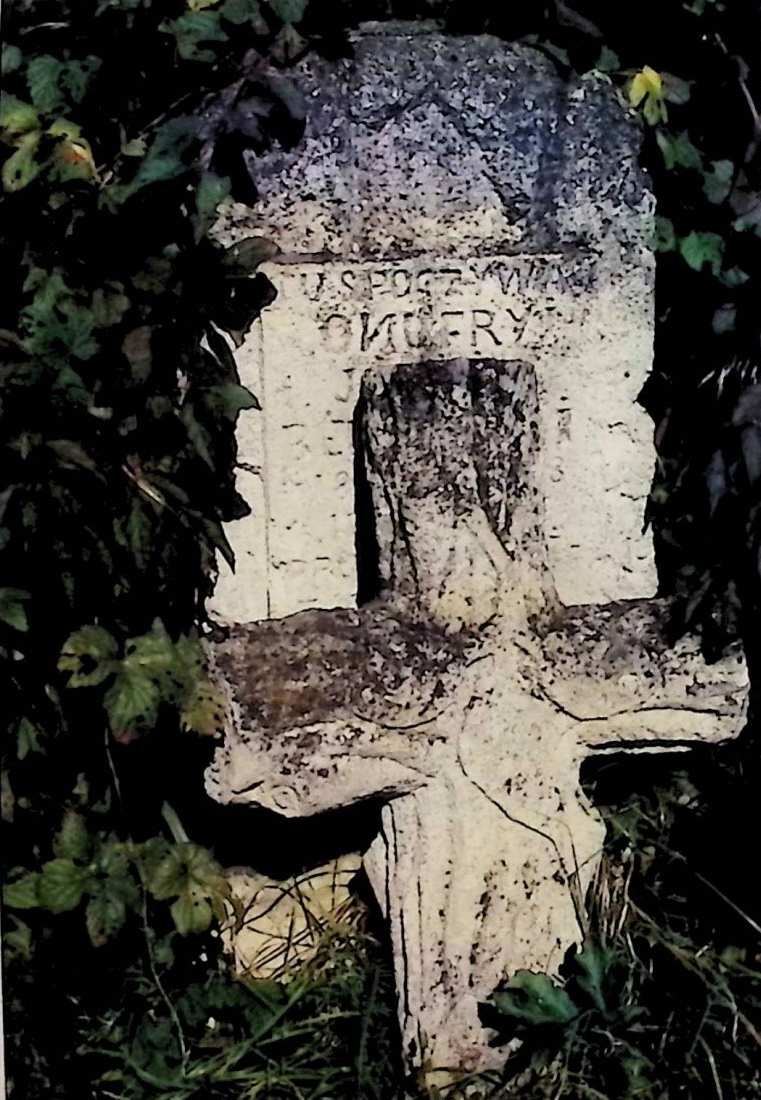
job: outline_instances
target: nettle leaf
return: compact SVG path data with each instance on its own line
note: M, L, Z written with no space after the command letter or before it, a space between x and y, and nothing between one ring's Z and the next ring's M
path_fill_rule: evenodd
M710 232L701 232L693 231L686 237L679 239L679 249L680 253L690 267L699 272L706 264L710 266L714 275L718 275L721 269L725 245L723 238L718 234Z
M281 19L287 23L297 23L302 20L306 11L308 4L308 0L269 0L269 5L272 11Z
M96 947L102 946L116 935L122 928L126 920L128 910L126 904L121 898L112 896L106 891L101 891L89 899L85 912L86 926L91 943Z
M70 810L66 813L60 830L53 842L53 851L55 856L65 859L83 862L88 860L92 847L92 839L89 833L83 817L74 810Z
M179 54L186 61L213 62L217 56L214 50L205 48L203 43L228 42L227 33L222 29L220 12L208 11L191 11L173 20L166 20L160 25L159 29L174 36Z
M89 870L67 858L57 858L43 865L38 884L39 905L53 913L60 913L75 909L81 903L89 881Z
M95 686L105 681L118 667L118 644L115 638L104 628L97 625L87 625L72 634L63 646L58 663L58 670L71 673L68 683L68 687L84 687Z
M694 146L686 132L675 136L659 129L656 134L656 139L663 156L666 168L670 170L679 165L691 169L701 170L702 165L702 157L698 149Z
M65 99L62 89L62 73L65 67L65 63L50 55L39 55L31 58L27 65L27 81L34 106L44 113L50 114L60 109L65 104Z
M529 1026L551 1025L564 1026L575 1020L579 1013L577 1006L567 992L559 986L546 974L538 974L522 970L492 995L491 1000L500 1013Z
M712 163L710 172L705 173L704 180L704 192L711 203L718 204L722 202L728 197L734 181L735 165L731 160L720 160Z
M27 872L16 879L5 884L3 888L3 904L10 908L23 909L30 909L40 907L38 892L39 882L41 877L40 872Z
M28 591L10 587L1 587L0 592L0 622L19 632L27 632L29 627L25 606L25 603L32 598Z

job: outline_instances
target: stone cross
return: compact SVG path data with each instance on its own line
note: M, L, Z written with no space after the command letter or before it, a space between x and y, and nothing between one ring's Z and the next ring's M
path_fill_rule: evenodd
M206 780L211 796L223 802L261 805L288 816L309 816L370 798L383 801L382 831L363 858L366 871L391 932L405 1064L430 1087L449 1071L483 1069L504 1061L505 1052L491 1048L477 1009L502 978L522 969L553 970L584 931L583 897L602 853L604 825L578 786L580 764L591 755L609 750L650 751L730 738L739 731L746 685L745 668L737 655L706 667L692 639L669 648L663 637L664 606L654 599L566 607L558 600L549 563L540 475L539 406L534 368L524 361L458 359L369 371L362 382L356 430L359 464L372 494L378 596L359 610L309 610L282 620L235 626L215 656L231 700L229 728Z
M238 485L252 512L226 529L238 562L232 577L222 564L214 613L228 623L281 617L312 607L353 606L356 594L353 416L366 370L387 371L400 362L458 359L528 359L537 370L544 451L538 475L547 506L546 533L555 586L565 603L650 596L656 585L652 554L635 501L645 501L652 477L651 422L635 400L652 365L654 261L648 244L654 201L637 160L642 132L609 81L598 74L565 80L539 51L484 36L454 38L397 26L367 28L357 36L351 61L309 61L296 74L309 105L307 137L293 152L272 152L254 165L262 200L253 210L234 206L218 228L225 243L258 234L274 241L282 252L266 269L279 293L237 355L242 379L259 397L263 410L241 416Z

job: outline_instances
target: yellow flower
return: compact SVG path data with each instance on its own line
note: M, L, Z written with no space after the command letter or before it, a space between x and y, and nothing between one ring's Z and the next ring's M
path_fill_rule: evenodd
M651 125L666 121L667 114L664 96L664 84L662 75L649 66L645 66L631 78L628 90L628 98L630 105L634 108L641 107L645 118Z

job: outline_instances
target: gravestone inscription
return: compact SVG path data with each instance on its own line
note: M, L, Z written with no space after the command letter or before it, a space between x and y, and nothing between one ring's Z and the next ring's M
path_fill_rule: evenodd
M239 561L237 575L221 577L214 610L228 622L283 616L311 606L354 606L356 587L352 421L363 372L400 363L457 357L529 359L536 369L546 456L542 469L549 547L558 589L566 602L650 595L655 585L650 549L642 533L642 507L650 482L649 422L635 400L652 360L652 258L646 247L652 203L637 166L638 131L602 77L565 83L541 54L487 38L455 40L394 30L360 34L354 61L303 69L301 76L312 106L307 139L294 153L272 155L259 164L262 204L254 213L233 209L219 231L225 241L261 231L282 248L281 256L266 269L279 291L239 356L243 380L258 393L264 410L242 418L239 485L253 512L228 530Z

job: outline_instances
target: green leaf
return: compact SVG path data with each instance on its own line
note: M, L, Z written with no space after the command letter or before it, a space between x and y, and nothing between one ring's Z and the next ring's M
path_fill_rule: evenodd
M219 12L199 11L187 13L174 20L165 20L158 29L174 36L179 54L184 60L202 62L213 62L217 55L213 50L205 48L202 44L213 42L228 42L228 36L221 26L221 16Z
M3 931L3 948L9 958L19 958L29 961L33 955L33 943L32 932L28 925L16 918L12 917L14 927Z
M7 44L3 44L2 49L2 58L0 66L0 70L3 75L8 75L18 70L22 64L23 58L22 53L18 46Z
M29 753L39 752L43 751L39 743L39 739L41 732L28 718L22 717L19 722L17 728L17 758L21 760L25 759Z
M240 412L248 410L260 410L261 406L255 395L244 386L232 382L209 387L201 392L205 406L216 414L234 422L237 418Z
M565 990L560 987L546 974L538 974L522 970L492 995L491 999L497 1009L504 1015L531 1026L551 1025L564 1026L575 1020L579 1013L577 1006Z
M21 138L15 151L4 161L2 169L2 180L5 191L11 193L22 190L38 176L40 171L40 166L36 159L36 155L40 142L40 133L32 133Z
M196 417L192 403L188 402L183 405L180 414L180 419L185 427L188 439L196 453L212 471L216 469L213 452L214 448L212 437L207 430Z
M228 709L226 697L221 687L207 676L199 675L190 694L181 708L180 715L183 727L204 736L211 736L224 731Z
M57 666L60 671L72 673L67 684L70 688L95 686L105 681L117 668L118 644L116 640L105 628L95 625L88 625L81 628L70 636L64 645Z
M218 206L229 197L231 186L230 180L225 177L220 177L208 171L203 173L195 193L196 212L204 229L210 227L216 219Z
M607 46L603 46L593 69L603 73L615 72L621 69L621 64L619 56Z
M220 12L223 18L236 25L250 23L255 33L266 33L267 27L262 18L260 5L258 0L224 0Z
M3 903L10 908L25 909L36 908L40 906L38 891L41 876L39 872L27 872L13 881L5 884L3 888Z
M13 145L24 135L40 129L41 124L38 112L32 105L11 95L3 94L0 98L0 126L3 141Z
M718 234L711 232L701 232L693 231L686 237L679 239L679 250L682 256L690 267L697 271L701 271L706 263L710 266L714 275L718 275L721 269L725 245L723 238Z
M62 73L65 67L64 63L58 59L49 55L37 55L30 59L27 66L27 80L33 104L41 111L48 114L58 110L66 103L62 90Z
M86 97L92 78L100 68L102 64L101 58L90 57L83 61L69 61L64 65L61 77L62 86L66 89L74 103L78 104Z
M722 273L721 278L722 283L728 287L733 288L748 282L750 277L747 272L736 266L733 266Z
M162 697L160 688L149 672L135 670L118 673L114 683L105 694L104 703L112 730L118 739L134 730L142 730L155 726Z
M683 105L689 101L690 95L690 86L688 82L669 73L662 73L662 80L663 96L666 101L679 105Z
M659 129L656 134L657 142L664 158L666 168L671 170L677 165L692 169L700 170L702 166L702 158L700 152L692 143L687 133L683 132L678 135L673 135Z
M24 603L31 598L31 594L24 590L8 587L0 588L0 621L18 632L28 632L28 621Z
M76 864L71 859L57 858L43 865L39 880L38 893L40 906L54 913L59 913L75 909L81 903L89 878L89 873L87 869Z
M210 927L213 917L213 910L208 901L203 898L191 897L179 897L170 908L171 914L178 932L182 935L196 934L204 932Z
M308 0L269 0L269 6L276 15L286 23L297 23L302 20L306 11L308 4Z
M705 174L704 181L704 192L711 203L718 204L722 202L728 197L734 180L735 166L731 159L712 162L711 171Z
M598 942L588 941L583 946L582 951L572 959L572 965L576 985L587 995L594 1006L604 1014L607 1010L605 995L605 988L614 958L614 953Z
M83 817L74 810L69 810L64 817L62 826L53 843L53 851L55 856L65 859L83 862L87 861L91 851L92 841Z
M115 936L121 929L126 921L127 907L122 899L110 895L104 891L91 898L86 906L86 927L90 939L94 947L101 946Z

